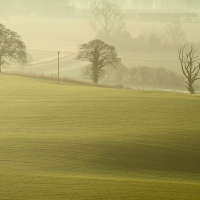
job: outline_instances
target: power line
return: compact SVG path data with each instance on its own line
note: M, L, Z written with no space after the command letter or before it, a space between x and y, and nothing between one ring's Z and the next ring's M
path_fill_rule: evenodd
M160 60L147 60L139 59L125 58L120 58L123 60L128 60L137 61L150 62L156 62L169 63L180 63L178 61L174 61Z
M137 61L146 62L161 63L180 63L177 61L161 60L155 60L141 59L127 58L123 58L123 57L120 59L124 60ZM73 54L75 55L78 53L76 52L61 51L57 51L43 50L29 50L27 51L38 52L44 52L48 53L46 52L51 53L49 52L53 53L57 53L57 52L70 54L73 55Z
M53 53L57 53L58 52L63 53L74 54L78 54L74 52L62 51L57 51L43 50L28 50L26 51L38 52L42 52L51 53L49 52Z

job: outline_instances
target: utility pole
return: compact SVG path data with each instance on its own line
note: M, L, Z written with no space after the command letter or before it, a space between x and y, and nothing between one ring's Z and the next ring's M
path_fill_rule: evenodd
M59 72L60 74L59 69L60 71L59 66L60 68L59 64L60 60L59 54L60 56L60 52L56 52L58 53L58 85L59 83Z

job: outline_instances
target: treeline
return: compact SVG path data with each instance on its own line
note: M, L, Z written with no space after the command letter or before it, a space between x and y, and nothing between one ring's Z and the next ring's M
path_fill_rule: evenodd
M123 82L131 83L135 83L152 85L169 86L183 86L184 82L184 77L180 76L173 72L165 69L166 68L154 68L146 66L142 66L134 67L129 68L121 64L116 68L108 67L105 70L105 79L110 80L114 80L118 82L119 83L125 83Z
M160 52L165 52L163 53L170 52L177 52L177 49L181 46L187 42L188 44L186 37L186 32L182 29L182 25L179 21L175 21L173 22L168 24L161 30L155 29L157 28L152 28L144 29L138 36L134 37L126 30L116 32L111 37L107 36L101 31L98 32L96 37L101 40L105 41L109 44L113 46L118 50L116 51L125 52Z

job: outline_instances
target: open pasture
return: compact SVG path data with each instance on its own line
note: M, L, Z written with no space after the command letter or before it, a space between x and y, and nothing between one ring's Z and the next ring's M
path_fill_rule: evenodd
M200 152L199 95L148 91L136 91L132 90L103 88L62 83L58 85L52 81L6 75L0 75L0 112L0 199L9 199L21 200L32 199L36 200L43 199L86 199L134 199L138 200L169 199L200 199Z

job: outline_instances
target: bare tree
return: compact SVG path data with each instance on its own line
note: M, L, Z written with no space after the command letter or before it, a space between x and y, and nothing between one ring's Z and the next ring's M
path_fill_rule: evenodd
M94 83L98 83L99 79L105 75L105 72L103 68L107 66L114 66L119 63L121 61L116 52L114 47L110 46L102 41L100 40L92 40L85 44L81 45L79 53L76 58L77 59L83 61L88 61L92 63L86 68L85 74L87 74L92 78Z
M196 80L200 79L200 78L197 77L200 70L200 63L197 65L195 65L195 62L199 60L198 57L198 55L195 55L198 49L194 49L196 48L193 46L190 47L190 50L186 51L185 52L186 45L179 49L179 59L181 63L181 68L183 73L187 80L186 82L187 86L186 86L188 90L191 94L194 94L195 92L193 85Z
M117 32L123 31L125 28L125 24L123 20L123 15L119 6L120 5L114 4L106 0L95 0L91 5L90 9L92 14L94 18L90 23L91 28L97 33L101 32L106 36L104 37L108 39L110 35L111 36Z
M5 27L4 25L0 24L0 73L2 72L2 68L1 70L3 64L6 64L13 60L17 61L20 63L24 64L27 62L27 58L26 47L24 43L21 39L21 38L17 33L10 30Z
M181 23L179 21L175 21L167 25L165 29L166 37L166 41L173 44L175 47L179 44L181 44L185 43L186 39L186 33L183 29L182 31Z

